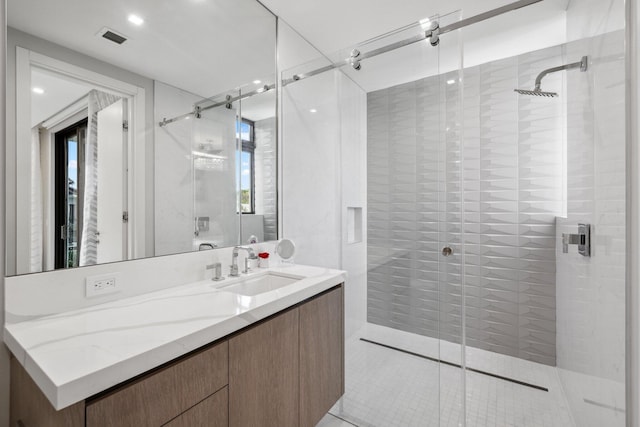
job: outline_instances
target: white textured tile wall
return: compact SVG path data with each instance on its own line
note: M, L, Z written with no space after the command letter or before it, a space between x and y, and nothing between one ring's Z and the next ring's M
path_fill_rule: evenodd
M369 197L368 318L370 322L455 342L461 340L461 231L464 226L466 318L466 337L468 345L551 365L555 365L555 218L562 210L563 111L561 98L521 97L512 90L521 87L532 89L536 73L562 61L560 48L551 48L466 69L461 83L457 72L436 76L370 93L368 99L368 191ZM551 75L545 81L545 90L561 91L561 79ZM453 247L454 255L444 259L439 252L446 245ZM460 106L460 87L463 83L464 97Z

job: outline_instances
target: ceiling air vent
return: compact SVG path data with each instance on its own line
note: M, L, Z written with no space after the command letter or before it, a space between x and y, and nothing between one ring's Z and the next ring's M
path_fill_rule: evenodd
M113 30L106 27L102 29L96 34L104 38L117 44L123 44L127 39L126 37L122 35L117 33Z

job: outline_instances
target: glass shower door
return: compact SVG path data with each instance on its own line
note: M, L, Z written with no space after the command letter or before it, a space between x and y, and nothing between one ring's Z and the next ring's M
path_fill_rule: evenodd
M330 413L358 426L423 426L458 425L463 422L463 382L461 348L463 341L463 283L462 182L460 75L461 44L456 32L449 33L434 47L428 39L379 53L387 47L424 34L437 24L444 26L459 19L454 15L434 17L337 53L328 60L321 60L284 72L283 79L285 157L306 142L304 137L291 142L298 125L340 141L338 151L344 153L354 144L340 123L350 120L346 94L358 88L366 104L367 157L366 226L366 321L356 327L349 323L354 309L348 297L346 303L347 329L345 365L345 395ZM307 152L325 153L327 146L309 145ZM295 115L300 119L294 123L285 121ZM341 268L349 270L351 265L343 263ZM330 69L315 74L322 66ZM347 64L335 68L330 64Z
M237 123L239 115L239 102L233 103L227 102L227 98L238 97L239 90L230 90L225 94L202 101L197 104L200 108L199 118L191 120L193 173L194 249L214 247L224 247L237 245L239 240L240 218L239 220L237 183L239 154L237 148Z

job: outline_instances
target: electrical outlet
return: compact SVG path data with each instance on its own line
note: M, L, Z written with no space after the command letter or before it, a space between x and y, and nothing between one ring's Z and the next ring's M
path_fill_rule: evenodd
M114 293L119 291L118 282L119 273L113 273L99 276L90 276L86 278L85 286L86 288L86 297L89 298L97 297Z

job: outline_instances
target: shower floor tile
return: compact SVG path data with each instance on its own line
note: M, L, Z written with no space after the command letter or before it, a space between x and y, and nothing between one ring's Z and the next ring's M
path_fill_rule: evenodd
M460 368L436 362L360 340L364 336L375 341L392 345L432 357L448 352L452 357L454 348L452 344L431 339L425 339L423 352L396 345L406 336L399 335L398 340L386 335L387 342L378 339L387 334L393 335L396 331L375 329L373 334L370 330L357 333L346 341L345 356L346 369L345 395L329 412L360 427L387 427L462 426L463 410L461 403L463 372ZM556 373L555 368L476 349L468 349L467 360L476 364L468 364L477 369L491 368L490 372L548 388L548 392L466 370L466 410L467 426L552 426L565 427L574 425ZM432 353L440 346L437 354Z

